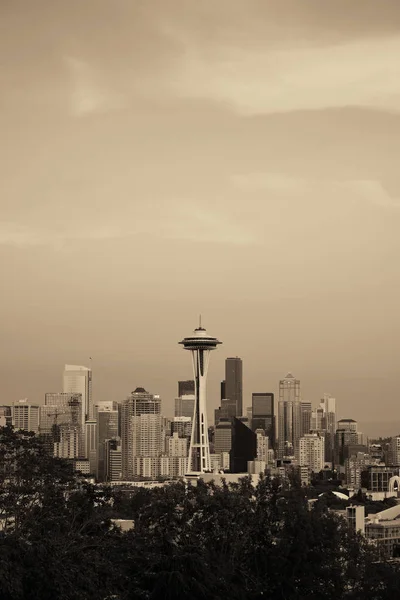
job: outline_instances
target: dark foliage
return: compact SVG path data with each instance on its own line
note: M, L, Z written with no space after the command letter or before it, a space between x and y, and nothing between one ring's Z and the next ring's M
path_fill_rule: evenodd
M199 481L197 487L180 483L150 490L138 489L130 493L114 492L87 484L72 473L68 463L48 457L35 437L5 428L0 431L0 505L2 529L0 533L0 600L158 600L199 599L262 600L359 600L364 599L383 600L400 597L400 574L395 564L377 563L373 548L361 537L349 530L344 520L328 510L326 499L316 502L311 509L304 492L294 477L285 485L277 479L263 478L255 488L247 477L237 484L217 486ZM112 518L134 518L135 528L125 534L112 525Z

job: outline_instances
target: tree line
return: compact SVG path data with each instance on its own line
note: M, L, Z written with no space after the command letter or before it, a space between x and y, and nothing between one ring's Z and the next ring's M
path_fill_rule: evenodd
M263 477L255 487L247 477L236 484L218 486L200 481L194 486L180 482L156 489L137 488L128 493L90 484L75 474L67 461L51 457L38 439L32 434L6 427L0 429L0 600L95 600L166 599L299 600L304 598L319 600L383 600L400 597L400 573L395 564L378 562L375 548L362 537L349 529L345 520L330 511L323 498L310 507L304 492L294 477L289 482ZM134 528L124 533L113 521L118 518L134 519Z

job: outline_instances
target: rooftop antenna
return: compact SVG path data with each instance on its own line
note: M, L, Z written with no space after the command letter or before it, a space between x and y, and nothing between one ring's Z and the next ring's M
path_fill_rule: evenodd
M199 328L201 329L202 328L201 317L201 313L199 316Z

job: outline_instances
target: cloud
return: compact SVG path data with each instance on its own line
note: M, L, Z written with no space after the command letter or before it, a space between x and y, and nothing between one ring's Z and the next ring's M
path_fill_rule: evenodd
M69 108L72 115L76 117L83 117L97 113L105 113L123 109L127 104L127 100L126 96L114 90L100 82L100 76L93 67L83 60L74 57L66 56L64 60L68 70L70 86L69 93Z
M267 192L277 197L297 197L330 198L335 197L337 201L350 202L358 202L388 209L400 210L400 198L391 196L385 189L380 181L372 179L336 180L314 180L292 176L281 173L255 172L257 173L239 174L233 175L231 179L234 186L245 192Z
M195 205L188 204L187 206L171 211L170 217L161 215L157 222L153 218L144 216L138 219L133 223L121 223L113 225L92 225L91 229L61 231L46 229L37 229L12 222L0 222L0 245L10 245L19 247L50 246L57 250L68 249L72 241L96 241L118 239L140 235L155 237L162 240L185 240L196 243L212 243L234 245L253 245L261 243L261 239L251 226L233 222L224 214L215 210L197 208Z
M275 49L264 44L240 46L226 43L213 46L212 52L203 50L180 32L175 34L184 49L180 58L176 59L165 83L171 93L184 97L208 98L229 106L240 114L249 115L350 106L366 106L396 111L400 110L400 85L398 57L400 53L400 36L378 39L361 39L339 45L321 47L308 45L303 42L285 49Z

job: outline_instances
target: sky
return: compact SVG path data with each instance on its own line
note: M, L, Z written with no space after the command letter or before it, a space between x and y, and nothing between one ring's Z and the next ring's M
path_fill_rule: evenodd
M357 419L368 435L399 433L400 260L400 3L396 0L335 0L167 0L0 0L0 209L1 321L0 372L2 404L25 398L42 403L45 392L61 391L63 364L88 364L92 355L94 398L120 400L139 385L162 396L164 414L172 414L178 379L191 378L190 358L177 343L197 326L199 312L209 333L224 342L211 357L208 392L209 421L218 402L225 357L242 356L244 376L244 406L251 405L251 392L277 391L279 380L290 371L301 380L302 398L316 405L325 392L337 398L339 416Z

